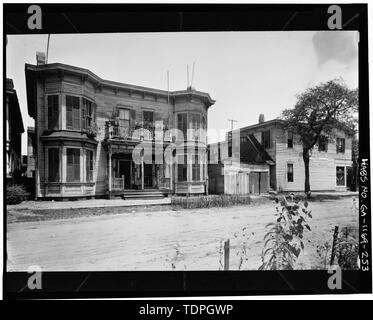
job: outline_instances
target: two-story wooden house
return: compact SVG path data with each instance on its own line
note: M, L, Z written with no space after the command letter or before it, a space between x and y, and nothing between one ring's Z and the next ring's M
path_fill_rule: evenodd
M258 140L274 162L270 167L270 185L273 190L282 191L304 191L305 171L302 153L302 145L300 140L296 133L289 132L284 129L283 120L277 119L267 121L263 121L264 117L260 117L261 121L256 124L238 129L241 136L252 134ZM326 139L319 139L318 143L313 148L310 160L310 183L312 191L344 191L348 189L347 180L347 173L352 164L352 157L351 150L352 136L351 132L335 129L334 138L329 141Z
M37 198L108 197L125 194L128 190L158 189L168 193L187 194L193 193L202 194L206 192L207 169L207 148L205 131L207 124L208 108L215 103L208 94L191 89L171 92L110 81L102 79L88 70L73 66L58 63L48 64L42 62L37 65L25 64L28 107L29 115L35 119L35 138L36 142L35 173ZM181 144L179 132L183 132ZM175 159L186 160L175 163ZM138 156L134 160L134 151Z
M14 88L13 79L6 79L5 109L6 127L6 145L5 149L6 155L6 175L7 181L13 183L18 181L21 175L21 166L22 162L21 155L21 137L24 130L23 121L16 90Z

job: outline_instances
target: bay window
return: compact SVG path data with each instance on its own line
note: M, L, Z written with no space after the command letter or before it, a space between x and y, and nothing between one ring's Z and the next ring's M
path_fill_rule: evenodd
M67 148L67 164L66 168L67 172L67 182L80 182L80 149L76 148Z
M72 130L80 130L81 126L80 125L81 121L80 106L80 99L79 97L66 95L66 128Z
M94 155L92 150L86 150L86 182L90 182L93 180L93 176L94 160L93 155Z

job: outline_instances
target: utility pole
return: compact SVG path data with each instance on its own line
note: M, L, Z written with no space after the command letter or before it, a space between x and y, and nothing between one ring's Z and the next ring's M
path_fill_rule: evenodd
M231 122L231 133L233 130L233 123L238 121L233 119L229 119L227 120Z

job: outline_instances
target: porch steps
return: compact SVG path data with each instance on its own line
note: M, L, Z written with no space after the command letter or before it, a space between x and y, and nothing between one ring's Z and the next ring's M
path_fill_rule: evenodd
M146 189L144 190L126 190L122 192L121 197L126 200L126 199L130 200L139 199L160 199L165 197L165 195L161 190L155 189Z

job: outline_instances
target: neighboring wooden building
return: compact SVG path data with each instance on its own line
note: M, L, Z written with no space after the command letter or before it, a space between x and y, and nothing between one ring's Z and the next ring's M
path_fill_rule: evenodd
M305 172L302 154L302 145L296 133L287 132L284 128L282 120L276 119L265 122L262 116L262 122L253 125L238 129L241 136L253 134L276 164L270 166L270 185L272 189L279 191L304 191ZM334 135L336 138L331 141L324 139L320 139L319 143L313 148L310 163L310 183L312 191L342 191L347 190L347 173L352 165L351 145L352 139L351 132L335 129Z
M273 160L259 143L253 135L242 135L240 138L239 161L237 161L232 153L232 146L229 140L209 145L209 163L208 167L209 179L209 193L220 194L256 194L267 193L269 190L269 178L270 166L274 164Z
M17 182L21 175L22 158L21 153L21 137L24 129L21 112L17 95L12 79L6 79L5 114L6 120L6 177L8 181L13 182Z
M27 165L26 176L29 178L34 178L35 176L35 154L36 146L35 135L35 131L34 127L27 127Z
M207 174L207 150L206 137L203 131L206 129L208 108L215 103L208 94L191 89L171 92L110 81L102 79L86 69L58 63L36 65L25 64L27 90L28 110L30 116L35 119L36 156L35 161L36 198L105 197L123 194L126 190L151 188L179 194L202 194L206 192ZM179 128L184 134L184 145L175 151L172 142L177 138L169 130ZM147 149L140 152L140 163L135 163L131 152L140 145ZM171 164L175 157L186 159L185 163ZM201 156L195 157L196 151ZM192 131L188 128L197 129Z

